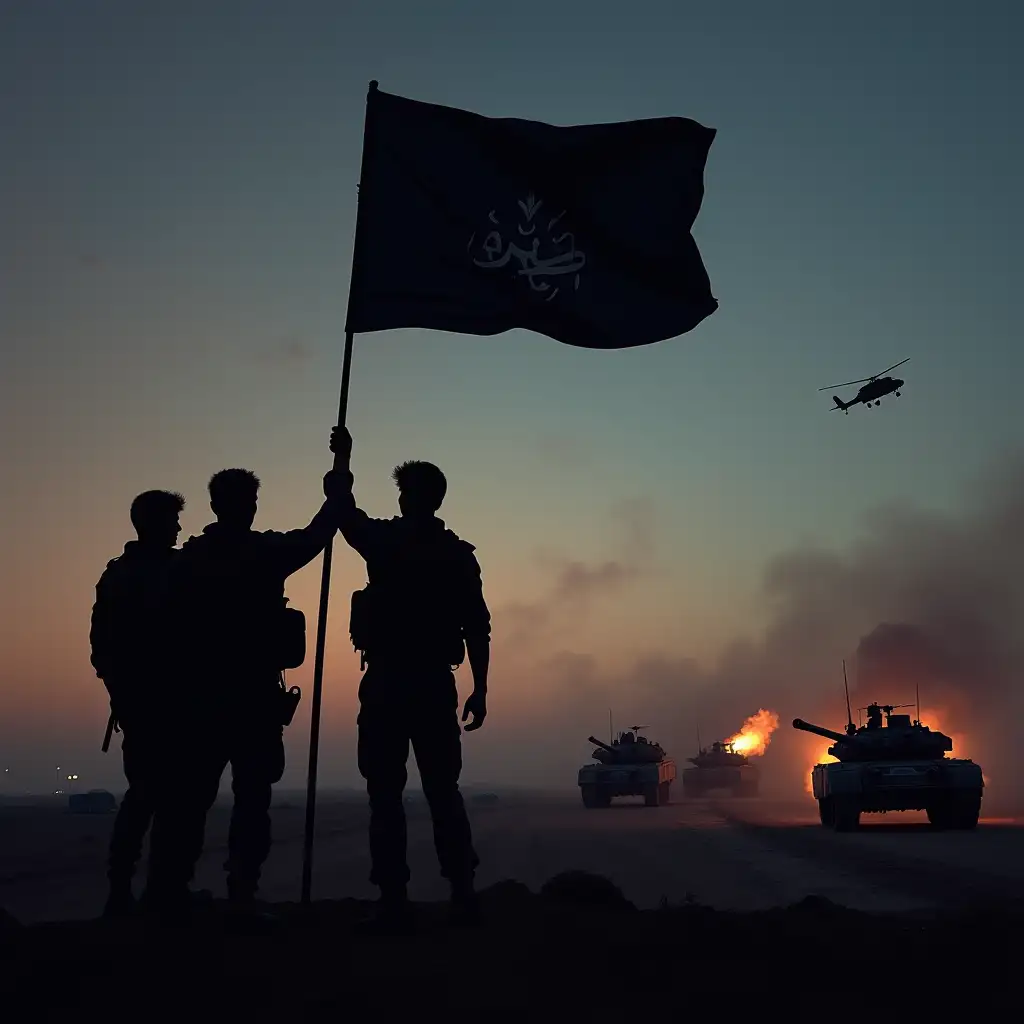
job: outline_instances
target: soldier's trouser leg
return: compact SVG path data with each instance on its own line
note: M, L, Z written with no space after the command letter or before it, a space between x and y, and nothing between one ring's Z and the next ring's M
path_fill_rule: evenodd
M150 852L147 893L155 899L177 899L186 894L203 848L206 817L216 798L226 760L215 746L195 736L189 757L182 761L180 753L173 770L156 772L156 796L150 841Z
M358 720L357 758L359 770L366 782L370 808L369 838L371 861L370 882L379 887L384 897L402 893L410 878L407 862L407 837L403 795L407 779L409 740L405 718L401 708L388 706L376 700L361 702Z
M229 898L248 899L254 896L258 888L262 867L270 851L272 839L269 809L272 796L272 786L282 778L285 765L283 726L278 722L270 720L264 722L249 722L235 732L230 751L234 800L228 838L228 859L225 865Z
M108 879L112 888L128 890L142 853L144 838L152 819L155 795L153 786L154 752L147 744L147 734L133 731L124 733L122 743L122 757L125 776L128 785L114 821L108 856Z
M434 841L442 875L457 889L471 885L479 860L473 847L471 829L459 785L462 766L461 731L458 721L458 700L453 679L451 700L441 699L420 707L412 723L412 744L433 823Z

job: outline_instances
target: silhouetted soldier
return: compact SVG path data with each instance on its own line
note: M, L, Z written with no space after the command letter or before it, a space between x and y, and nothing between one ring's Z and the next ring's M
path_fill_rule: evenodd
M228 895L233 909L251 916L263 864L271 847L270 803L273 785L282 778L285 765L283 731L296 707L284 689L282 670L300 665L305 655L305 623L300 613L286 607L285 580L316 558L337 529L338 511L328 499L307 527L284 533L253 530L260 481L249 469L227 469L215 474L209 482L210 503L217 520L184 544L176 571L175 600L194 682L199 685L205 708L203 729L209 759L203 818L215 800L223 769L230 763L234 801L229 832L227 870ZM333 473L324 477L324 495L329 495Z
M370 928L405 928L412 922L407 894L406 827L403 798L411 742L432 817L435 845L442 873L451 885L453 920L475 922L478 912L473 882L478 860L459 785L462 762L457 690L452 669L468 655L475 687L465 704L461 721L473 716L467 730L479 729L485 718L491 618L483 596L480 568L472 545L456 536L436 514L448 489L443 473L433 464L412 461L393 470L402 515L389 520L375 520L359 509L348 490L339 526L347 542L367 561L368 587L353 595L351 626L353 644L361 653L366 670L359 687L358 765L366 782L370 805L371 882L379 887L382 896ZM345 428L334 430L331 445L350 489L351 437Z
M123 554L109 561L96 586L96 600L92 610L90 636L92 665L108 690L112 718L122 732L122 759L128 786L115 818L108 859L109 894L104 914L116 917L133 909L132 881L162 785L166 785L172 758L169 745L174 729L174 706L166 699L174 684L169 667L167 636L167 587L172 561L181 554L175 546L180 530L179 516L186 503L180 494L155 490L139 494L131 504L130 517L139 539L125 544Z

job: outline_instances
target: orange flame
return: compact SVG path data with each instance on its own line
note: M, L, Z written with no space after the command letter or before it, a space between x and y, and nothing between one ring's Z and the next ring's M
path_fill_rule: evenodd
M764 754L773 732L779 727L779 716L774 712L764 709L759 709L757 713L747 718L740 730L725 742L732 744L734 752L747 756L760 756Z

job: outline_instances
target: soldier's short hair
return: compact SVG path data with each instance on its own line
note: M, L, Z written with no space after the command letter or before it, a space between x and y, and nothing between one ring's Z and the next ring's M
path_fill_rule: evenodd
M435 511L440 508L446 494L447 482L443 472L435 465L425 461L409 460L395 467L391 475L400 492L417 495Z
M130 517L132 524L137 530L144 529L156 521L162 520L166 516L180 514L183 510L186 503L184 498L180 493L160 490L149 490L138 495L133 501L130 508Z
M211 502L216 503L229 502L242 498L249 500L255 499L261 485L259 478L251 470L235 468L220 470L211 477L208 486Z

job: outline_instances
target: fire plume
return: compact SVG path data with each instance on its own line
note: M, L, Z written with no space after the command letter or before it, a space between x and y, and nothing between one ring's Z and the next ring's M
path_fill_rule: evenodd
M738 732L725 741L731 745L734 751L745 756L760 756L764 754L773 732L779 727L779 716L774 712L764 709L759 709L755 714L747 718Z

